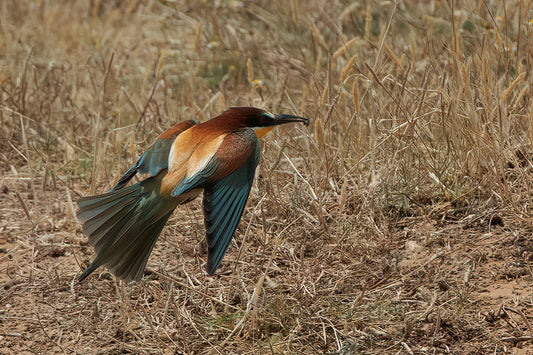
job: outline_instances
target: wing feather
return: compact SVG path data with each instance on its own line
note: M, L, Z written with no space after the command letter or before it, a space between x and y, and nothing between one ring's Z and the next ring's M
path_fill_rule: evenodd
M241 218L252 186L256 168L259 162L260 153L259 142L257 137L252 129L246 128L216 137L207 143L200 146L191 155L187 166L180 167L185 170L180 181L170 193L173 198L187 193L192 190L202 188L204 189L204 197L203 201L208 249L208 256L207 269L208 273L213 274L219 266ZM169 177L173 174L172 168L171 170Z
M169 153L174 139L186 130L198 123L196 120L187 120L176 125L161 134L155 142L143 153L139 159L125 174L121 176L116 184L111 191L112 191L122 188L137 174L143 174L148 173L152 176L156 176L161 171L168 168Z
M214 183L207 186L204 190L204 197L203 201L208 249L208 255L207 270L209 274L213 274L219 266L225 254L244 211L245 206L252 186L256 168L259 162L259 144L257 139L254 134L254 137L249 137L248 146L249 155L245 162L237 169L230 174Z

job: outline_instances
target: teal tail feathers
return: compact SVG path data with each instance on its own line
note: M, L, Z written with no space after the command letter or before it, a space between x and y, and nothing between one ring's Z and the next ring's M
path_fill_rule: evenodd
M102 265L106 266L119 278L129 281L141 279L150 254L157 239L168 219L178 204L175 200L166 199L159 194L160 181L156 177L151 177L137 184L99 195L84 197L78 201L79 211L77 215L83 224L83 230L89 238L89 242L95 249L96 257L78 280L81 281L91 274L95 269Z

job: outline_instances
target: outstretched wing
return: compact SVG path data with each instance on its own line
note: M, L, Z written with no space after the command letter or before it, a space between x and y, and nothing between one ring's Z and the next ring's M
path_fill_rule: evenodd
M142 174L148 173L152 176L156 176L161 170L168 168L168 160L170 149L175 138L181 133L199 122L195 120L188 120L177 124L164 132L163 132L151 146L144 152L136 163L124 174L120 178L111 191L113 191L124 187L137 173Z
M205 188L203 202L208 250L207 270L209 274L213 274L219 266L229 245L243 213L253 182L255 171L259 161L259 145L257 144L254 151L241 167L226 177Z
M219 266L242 216L254 178L256 168L260 158L260 150L258 138L252 129L246 128L226 135L217 137L202 146L211 148L200 149L192 153L185 175L172 193L173 198L198 188L204 188L204 197L203 201L208 249L207 272L212 275Z

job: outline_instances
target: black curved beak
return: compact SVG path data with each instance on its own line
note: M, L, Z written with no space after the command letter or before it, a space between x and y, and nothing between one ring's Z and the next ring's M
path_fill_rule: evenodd
M300 116L284 114L273 114L274 118L276 122L276 124L282 124L294 122L301 122L308 127L309 123L309 119Z

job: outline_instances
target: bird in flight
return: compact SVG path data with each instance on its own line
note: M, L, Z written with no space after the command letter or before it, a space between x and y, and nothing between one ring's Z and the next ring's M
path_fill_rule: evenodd
M82 227L96 253L96 257L79 278L80 282L101 265L105 265L117 277L127 281L140 280L152 249L167 220L178 205L192 201L203 191L203 207L208 248L207 273L213 274L219 266L242 216L260 157L259 139L278 125L294 122L301 122L308 126L309 120L299 116L283 114L273 114L254 107L235 107L208 121L201 123L195 120L184 121L163 132L138 160L118 181L111 191L99 195L83 197L77 201L79 209L77 216L82 223ZM147 178L127 187L128 182L138 174Z

